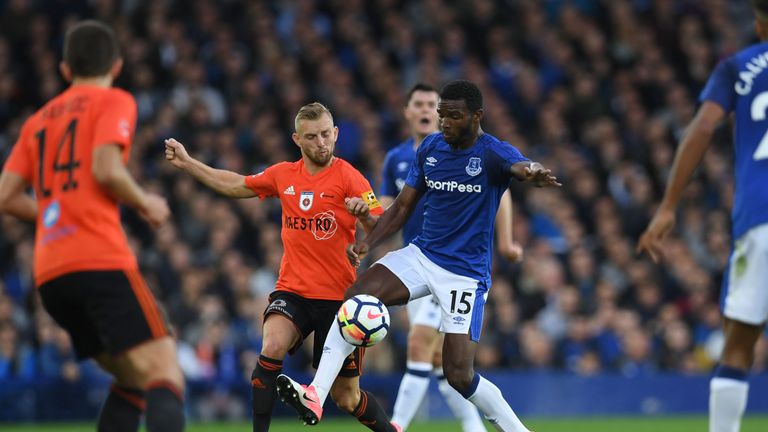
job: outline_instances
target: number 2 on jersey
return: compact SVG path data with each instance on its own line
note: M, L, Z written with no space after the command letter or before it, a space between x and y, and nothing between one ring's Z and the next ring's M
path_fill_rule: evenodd
M766 109L768 109L768 92L762 92L755 97L750 107L752 121L761 121L766 119ZM753 160L757 161L768 158L768 131L766 131L757 147L757 148L753 155Z
M74 171L80 167L80 162L74 159L75 155L76 132L78 119L73 119L68 125L64 134L58 143L52 167L54 172L67 171L67 180L62 186L62 190L66 191L77 188L77 183L74 177ZM38 140L39 149L38 184L39 193L44 197L48 197L52 194L50 188L46 188L44 179L45 165L46 129L42 129L34 135ZM68 161L60 164L61 153L67 143L68 145Z

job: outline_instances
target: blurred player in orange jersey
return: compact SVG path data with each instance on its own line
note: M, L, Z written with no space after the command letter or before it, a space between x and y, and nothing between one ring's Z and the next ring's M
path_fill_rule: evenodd
M61 74L73 85L45 105L27 120L0 177L0 211L28 220L36 220L34 279L46 310L70 334L78 359L93 358L115 378L98 420L98 431L137 431L142 411L146 411L146 426L149 431L176 432L184 429L182 397L185 380L176 360L176 349L163 314L139 272L136 259L130 249L121 226L118 202L133 207L152 227L162 224L170 215L165 198L144 191L126 170L138 110L131 94L110 87L122 68L116 37L110 28L96 21L83 21L66 33ZM24 193L30 185L34 187L36 200Z
M354 241L357 221L368 231L382 210L368 181L349 163L333 155L338 133L329 110L320 103L311 103L301 108L296 116L293 140L301 150L302 158L295 162L283 162L269 167L258 174L246 176L210 167L189 156L183 145L174 139L166 140L166 157L171 164L191 175L215 191L232 198L279 197L282 208L282 234L284 254L275 291L269 297L270 303L264 313L262 352L252 375L253 409L253 431L268 431L276 396L275 379L281 371L285 354L294 352L310 334L314 332L313 366L317 368L323 351L323 343L346 290L356 277L356 270L347 260L344 250L348 243ZM340 409L353 415L364 425L373 431L397 431L373 396L359 388L363 349L358 348L348 356L331 389L331 395Z

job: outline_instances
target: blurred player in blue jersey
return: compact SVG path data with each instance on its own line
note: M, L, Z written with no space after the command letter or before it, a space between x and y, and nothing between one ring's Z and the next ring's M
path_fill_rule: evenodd
M484 306L491 283L490 276L494 221L501 197L512 179L530 182L537 186L560 186L555 177L539 163L528 160L515 147L481 131L480 124L483 114L481 91L472 83L464 80L450 82L441 90L438 111L441 132L427 136L419 147L403 189L366 237L349 246L347 252L350 261L357 266L369 250L399 231L409 218L420 199L424 196L424 222L422 232L406 247L389 253L359 276L345 294L347 298L360 294L374 295L388 305L398 305L432 294L441 308L441 332L445 333L443 348L443 369L449 384L477 406L490 422L500 431L529 432L506 402L497 387L474 371L473 362L482 326ZM343 339L334 320L325 342L324 353L314 380L308 387L300 385L284 375L278 376L278 393L310 424L315 424L322 417L322 406L345 357L355 348Z
M737 432L747 403L748 387L747 376L754 359L754 348L768 317L768 290L765 285L768 276L768 170L768 43L759 43L743 50L720 63L710 77L700 96L701 104L678 149L663 199L654 217L639 242L637 250L646 251L657 263L662 257L662 240L675 224L675 210L688 180L700 162L719 123L731 113L735 113L735 187L732 214L732 235L735 240L728 267L724 276L721 299L724 318L725 345L719 364L710 383L710 432ZM768 0L752 0L756 16L756 31L762 41L768 40Z
M438 331L441 318L440 307L430 295L408 302L407 308L410 324L406 372L401 381L391 420L407 430L427 391L430 373L434 372L438 380L438 388L456 417L461 421L463 430L467 432L485 431L482 420L475 406L450 386L442 372L442 339ZM426 84L417 84L408 92L404 114L413 136L387 153L384 164L379 201L387 209L404 186L418 146L426 136L438 130L438 120L437 107L439 95L436 89ZM496 218L497 248L500 254L512 261L522 260L523 248L512 240L512 201L509 191L504 191ZM402 229L403 246L407 246L421 231L423 223L424 200L420 200Z

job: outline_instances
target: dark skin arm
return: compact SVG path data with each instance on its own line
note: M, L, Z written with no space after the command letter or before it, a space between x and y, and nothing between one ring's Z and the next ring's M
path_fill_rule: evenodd
M380 216L373 227L364 238L347 247L347 254L348 258L353 265L357 267L370 249L374 248L400 230L408 219L419 200L423 194L410 186L406 185L398 195L393 204L389 206L385 212Z
M510 169L512 175L516 180L532 183L534 186L539 187L553 186L558 187L563 186L557 180L557 178L552 174L550 169L546 169L541 163L532 161L526 161L513 164Z
M711 102L704 102L689 127L677 150L667 186L662 201L649 225L641 236L637 246L637 252L647 252L654 262L659 262L663 256L663 240L675 225L675 211L687 183L702 159L709 145L717 126L726 117L726 112L718 104Z

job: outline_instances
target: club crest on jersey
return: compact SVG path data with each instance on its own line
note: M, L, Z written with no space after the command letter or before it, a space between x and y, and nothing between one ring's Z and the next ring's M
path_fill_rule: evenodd
M302 191L300 195L299 202L300 208L304 211L308 211L312 207L314 195L314 192L310 191Z
M481 159L478 157L471 157L468 164L465 168L466 172L471 176L476 176L481 173L482 169L481 165Z
M54 226L58 222L61 212L60 205L58 201L53 201L45 210L43 214L43 224L45 228L50 228Z

